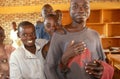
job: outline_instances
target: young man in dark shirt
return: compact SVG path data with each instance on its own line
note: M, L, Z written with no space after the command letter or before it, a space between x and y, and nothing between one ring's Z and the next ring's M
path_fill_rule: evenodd
M112 79L114 69L113 71L113 68L111 66L104 62L105 60L105 55L102 48L101 42L99 36L99 34L95 31L91 29L86 27L86 21L88 18L90 14L90 4L89 0L71 0L70 5L70 14L72 19L72 23L66 26L65 29L66 33L63 35L56 33L53 35L48 53L46 60L46 66L45 70L48 79ZM87 48L85 49L79 48L83 45L80 44L84 42L85 43ZM61 65L61 67L58 66ZM61 71L62 69L62 73ZM82 51L84 52L81 52Z

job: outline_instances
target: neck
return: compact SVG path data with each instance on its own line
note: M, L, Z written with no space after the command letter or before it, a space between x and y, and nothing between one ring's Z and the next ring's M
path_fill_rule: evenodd
M35 54L36 50L36 46L34 45L32 46L25 46L26 49L32 53Z
M76 32L81 31L86 27L86 23L84 22L80 23L72 22L72 24L68 26L67 30L70 32Z

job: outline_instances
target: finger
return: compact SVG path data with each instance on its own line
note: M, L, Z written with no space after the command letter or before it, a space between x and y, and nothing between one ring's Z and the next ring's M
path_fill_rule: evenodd
M72 42L71 40L67 46L68 47L70 47L74 45L75 41L73 39Z
M94 60L94 61L87 63L86 62L86 66L90 66L97 67L101 66L101 61L97 60Z
M102 66L101 63L101 61L99 60L94 60L93 62L98 66Z
M101 77L102 73L103 72L98 72L90 70L86 70L87 73L91 75L92 75L97 78Z
M97 67L97 64L92 62L88 62L90 63L86 63L86 67Z
M73 39L70 44L71 45L73 45L75 42Z
M80 43L76 43L78 44L74 44L74 51L76 54L80 54L85 51L86 47L87 46L83 43L84 44Z
M86 70L97 71L95 72L103 71L103 67L102 66L100 67L85 67Z
M102 72L91 72L92 75L96 78L100 79L102 75Z

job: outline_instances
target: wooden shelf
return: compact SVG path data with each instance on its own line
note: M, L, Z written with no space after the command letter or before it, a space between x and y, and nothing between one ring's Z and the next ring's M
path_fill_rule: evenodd
M112 47L120 47L120 38L108 37L106 38L101 38L103 47L105 49Z
M90 16L87 21L87 27L88 27L95 30L99 33L102 40L102 42L103 48L107 48L115 46L118 47L116 46L120 46L120 8L114 8L108 9L104 8L106 9L92 9L91 12ZM64 21L63 19L64 25L66 24L69 24L71 21L70 14L69 16L69 11L64 11L63 13Z
M100 35L105 36L105 32L106 28L105 29L105 24L101 23L87 23L87 26L92 29L97 30L95 31L99 32Z
M87 23L101 23L101 21L102 11L100 10L91 10L91 12L90 16L87 21ZM91 20L91 18L92 18L92 19Z
M103 11L103 22L109 23L112 22L120 22L120 9L107 9L109 10L106 9L104 10Z
M108 24L108 35L109 37L120 36L120 22L119 24L117 23L112 23Z

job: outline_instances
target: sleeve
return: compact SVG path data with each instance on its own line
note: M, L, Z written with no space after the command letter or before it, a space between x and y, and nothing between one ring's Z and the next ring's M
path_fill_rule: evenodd
M97 35L97 42L96 40L97 44L97 51L99 58L99 60L105 61L105 57L106 58L104 51L103 53L103 49L100 36L99 35L98 33Z
M23 79L22 76L21 72L20 71L17 59L17 58L14 54L17 52L13 52L10 57L9 66L10 64L10 79Z
M61 52L62 54L60 47L60 41L58 37L60 37L54 34L51 41L49 50L47 55L45 67L45 73L47 77L47 79L60 79L58 75L57 69L58 65L58 63L61 57Z
M103 79L112 79L114 72L114 68L110 65L105 62L105 57L106 59L105 54L103 51L102 45L99 35L98 36L98 41L97 48L98 54L100 58L101 61L102 59L101 65L102 63L103 68L104 68L102 77L100 78Z
M114 68L108 64L104 62L102 62L102 66L104 67L103 74L101 78L102 79L112 79L114 72Z
M42 35L42 30L44 27L42 23L35 26L36 34L37 39L38 38L42 38L43 34Z

